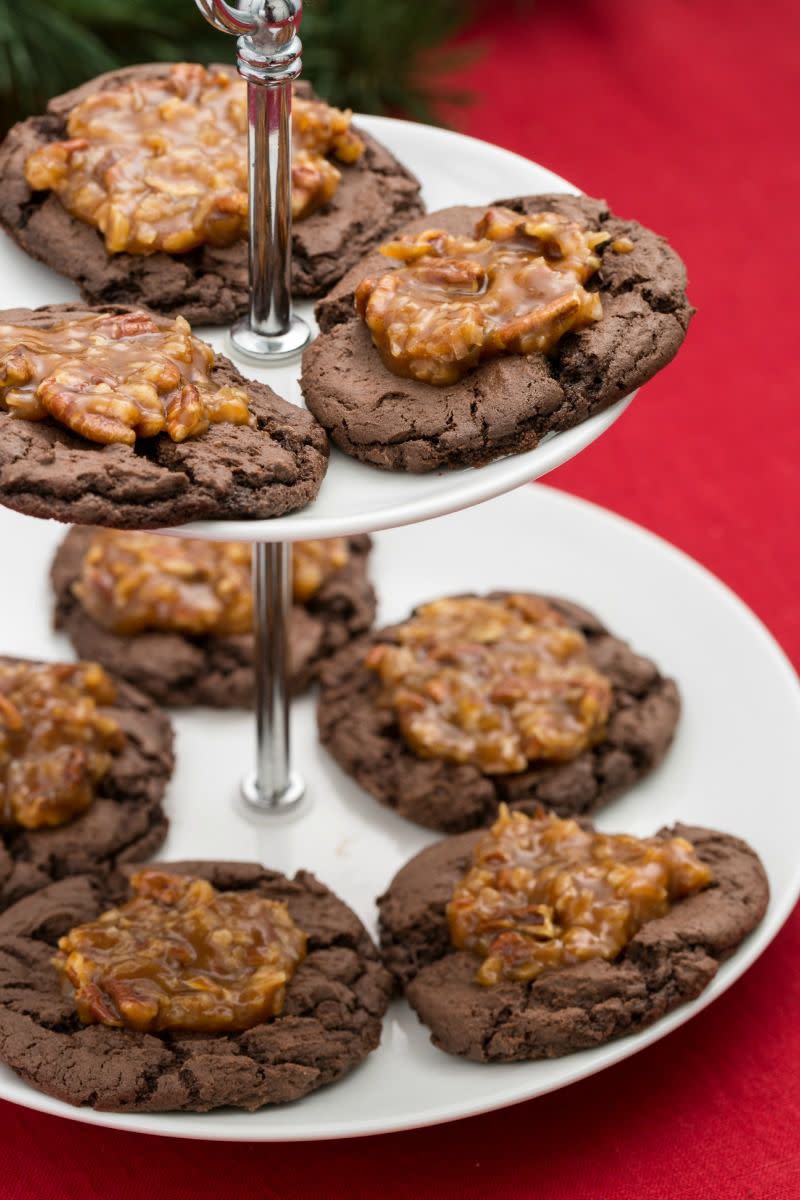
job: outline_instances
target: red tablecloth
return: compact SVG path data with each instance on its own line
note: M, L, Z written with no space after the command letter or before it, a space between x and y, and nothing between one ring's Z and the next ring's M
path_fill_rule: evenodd
M796 123L800 100L796 73L800 28L796 0L539 0L494 23L483 39L488 55L458 78L477 95L474 107L453 117L460 128L537 159L665 234L686 258L697 316L679 359L646 389L615 430L550 480L641 522L688 550L734 587L758 612L790 652L800 659L800 606L797 599L798 332L796 208L800 191ZM714 1006L668 1039L592 1080L504 1112L420 1132L336 1144L227 1147L116 1134L1 1106L1 1197L203 1200L214 1197L478 1200L796 1200L800 1195L800 920L797 913L759 963Z

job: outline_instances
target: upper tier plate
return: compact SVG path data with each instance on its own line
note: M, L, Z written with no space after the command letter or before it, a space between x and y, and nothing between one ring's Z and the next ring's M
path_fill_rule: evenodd
M303 511L284 517L261 521L200 522L182 526L178 532L191 536L248 541L294 540L336 536L399 526L450 513L504 493L555 468L589 445L621 415L631 398L627 398L567 432L547 436L536 449L483 466L418 475L382 471L349 458L333 448L329 468L317 500ZM504 196L545 192L576 192L575 186L535 163L484 142L441 129L388 118L358 116L357 122L382 142L421 179L426 206L430 211L457 204L480 205ZM36 306L75 299L77 292L75 285L29 257L0 232L0 277L3 281L2 306ZM232 353L225 329L204 329L197 331L216 347L234 358L244 374L265 381L290 402L302 404L298 380L300 363L264 369ZM297 304L297 312L313 324L313 304Z

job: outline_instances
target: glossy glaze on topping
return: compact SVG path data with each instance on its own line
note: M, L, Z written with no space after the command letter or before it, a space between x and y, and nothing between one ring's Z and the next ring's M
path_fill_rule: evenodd
M138 532L99 530L94 533L82 561L80 576L72 588L80 603L96 623L120 635L131 636L150 630L198 635L229 636L248 634L252 629L251 548L249 544L176 538ZM310 602L327 580L350 561L346 538L300 541L292 544L292 596L297 604Z
M418 756L473 764L486 774L518 773L535 761L569 761L603 737L613 695L610 682L592 666L584 637L545 601L526 595L511 595L501 599L446 598L421 606L410 620L392 629L395 641L378 644L371 651L366 664L377 673L382 684L378 702L393 709L404 737Z
M29 830L62 825L89 807L94 799L97 785L110 769L113 754L124 747L125 738L116 721L100 708L113 704L116 696L114 684L102 668L94 664L9 663L0 663L0 824Z
M102 444L134 444L137 438L150 438L164 432L176 443L201 434L214 422L250 423L249 400L246 389L229 385L217 386L209 377L216 358L211 347L193 336L189 325L181 316L173 320L135 312L56 321L47 328L0 323L0 406L21 420L40 421L50 417L85 439Z
M225 72L182 62L157 79L134 79L121 86L93 93L71 110L67 121L67 139L39 146L26 160L26 178L33 190L53 190L71 214L101 231L108 252L184 254L202 245L225 246L247 236L248 205L246 84ZM350 115L320 101L293 98L292 208L294 220L301 220L324 205L335 192L342 174L327 155L343 163L354 163L364 151L363 143L350 128Z
M306 953L306 935L295 925L284 902L269 900L256 891L218 892L208 881L146 868L132 876L133 897L121 907L107 911L96 920L77 927L61 938L54 965L73 996L80 1021L122 1027L142 1032L177 1031L210 1033L248 1029L281 1013L287 986Z
M382 247L382 252L403 265L381 277L364 279L356 291L356 304L387 367L395 374L442 386L456 382L482 360L504 354L526 354L549 351L569 330L577 330L602 318L600 296L583 286L601 265L596 249L609 239L607 234L591 231L553 212L542 212L527 216L498 207L489 209L477 225L474 238L460 237L435 229L402 238Z
M573 819L562 819L542 811L532 818L501 806L499 819L474 847L472 866L456 886L446 911L453 945L482 959L475 981L488 987L504 979L528 982L545 973L595 958L614 960L645 922L666 915L673 903L708 886L713 881L709 867L698 859L690 842L680 837L637 838L629 835L610 835L584 829Z

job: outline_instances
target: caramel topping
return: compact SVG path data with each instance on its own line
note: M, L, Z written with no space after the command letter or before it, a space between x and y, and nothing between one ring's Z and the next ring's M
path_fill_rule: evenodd
M341 173L326 156L332 155L342 164L353 165L364 153L364 142L350 127L351 111L344 112L318 100L310 100L295 96L292 105L292 132L293 146L292 169L292 212L294 220L301 220L319 209L333 197L341 178Z
M633 241L629 238L624 236L617 238L611 242L610 249L617 254L626 254L632 252L635 247Z
M67 123L68 139L39 147L26 159L26 180L34 190L53 190L70 213L103 233L108 253L185 253L201 245L226 246L248 235L247 119L245 83L220 70L209 71L197 64L175 64L163 78L131 81L119 88L94 93L71 110ZM326 155L351 164L363 154L364 144L350 129L351 114L318 102L295 97L293 104L292 210L297 221L324 206L334 193L342 176Z
M600 295L588 292L583 286L601 264L595 249L609 239L607 234L592 232L550 211L525 217L501 207L489 209L477 225L474 240L433 229L382 246L382 253L405 264L381 277L364 279L356 290L356 304L386 365L393 373L441 386L454 383L484 359L510 353L523 354L549 351L566 332L581 328L602 318Z
M111 767L112 755L124 746L125 739L116 721L97 708L115 702L115 687L102 668L94 664L54 664L0 663L0 824L33 829L64 824L89 807L95 796L96 785Z
M346 538L318 539L295 542L292 546L292 565L293 571L292 582L293 598L298 603L307 603L313 599L325 583L338 571L346 566L350 558L349 546Z
M242 387L215 385L209 375L216 359L211 347L192 336L189 324L183 319L153 318L144 311L60 321L47 328L0 324L0 406L18 418L39 422L49 415L78 435L101 444L120 443L133 445L137 437L148 439L164 431L176 443L205 432L212 422L250 423L248 394Z
M486 774L518 773L537 760L567 762L603 737L613 695L609 681L592 667L584 637L545 602L521 594L500 599L446 598L422 606L412 619L392 630L396 642L375 645L365 664L378 673L381 683L379 703L393 708L406 741L420 757L473 764Z
M52 962L73 990L77 1015L84 1024L98 1023L145 1032L165 1031L210 1032L245 1030L280 1014L284 1004L286 987L306 953L306 935L296 927L285 903L267 899L255 891L219 892L206 880L171 875L153 868L140 870L131 879L133 898L118 908L106 911L95 921L76 927L59 940L59 953Z
M511 814L503 804L497 822L473 850L473 864L456 886L446 911L452 944L483 959L475 977L478 984L491 985L502 979L529 981L544 973L594 958L613 960L647 921L666 915L674 902L691 895L712 883L712 872L697 856L691 843L680 837L637 838L629 835L610 835L583 830L574 819L562 819L542 811L532 818L518 812Z
M121 635L134 635L148 630L222 636L248 634L252 628L251 546L233 542L212 542L159 536L147 533L100 530L94 533L83 559L80 577L72 587L81 604L96 623ZM293 545L293 597L296 603L309 603L327 580L350 560L347 539L298 542Z

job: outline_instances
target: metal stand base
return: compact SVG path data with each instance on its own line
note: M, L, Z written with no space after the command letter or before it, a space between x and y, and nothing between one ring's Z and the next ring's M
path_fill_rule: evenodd
M283 792L273 796L266 795L260 786L257 772L253 771L244 778L241 785L241 795L248 806L261 814L282 815L296 809L305 796L306 786L301 776L295 771L291 772L288 785Z
M229 335L231 344L235 352L262 365L281 363L299 354L310 341L311 333L309 326L300 317L293 315L288 329L284 333L268 334L259 333L251 327L249 318L244 318L232 327Z

